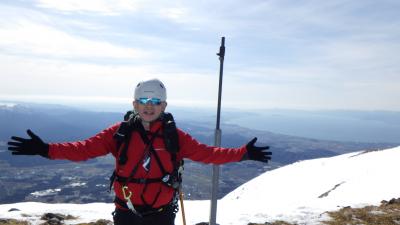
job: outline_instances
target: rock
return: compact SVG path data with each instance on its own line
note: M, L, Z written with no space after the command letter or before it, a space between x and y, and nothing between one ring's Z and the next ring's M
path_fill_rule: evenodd
M66 216L61 214L55 213L45 213L41 218L42 220L46 220L47 221L52 219L56 219L60 221L65 220Z
M61 214L53 213L45 213L41 218L41 220L45 220L46 222L41 225L62 225L64 220L66 219L66 216Z
M388 201L384 200L381 201L381 203L383 206L388 205L396 204L400 204L400 198L392 198L392 199Z
M394 199L396 198L392 198L388 203L389 204L400 204L400 198Z
M17 220L13 219L4 219L0 218L0 225L28 225L30 224L26 221Z
M20 211L20 210L16 208L12 208L8 210L8 212L19 211Z
M62 222L63 220L58 219L60 218L54 218L56 217L52 218L46 222L48 223L46 224L53 225L60 225L64 223Z
M101 220L97 220L96 222L87 223L79 224L76 225L113 225L113 222L108 220L103 219L99 219Z

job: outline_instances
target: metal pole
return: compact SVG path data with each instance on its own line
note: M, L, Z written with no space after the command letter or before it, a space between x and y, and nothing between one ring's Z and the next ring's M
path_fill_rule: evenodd
M185 210L184 206L184 202L183 197L184 195L182 191L182 187L179 187L179 197L181 206L181 210L182 216L183 225L186 225Z
M222 146L221 145L221 138L220 121L221 101L222 87L223 67L225 52L225 37L221 37L221 44L219 52L219 53L216 54L219 56L220 63L219 80L218 103L217 112L217 117L215 133L214 145L218 147ZM216 225L217 204L219 179L219 166L214 164L213 168L212 189L211 203L210 212L210 219L209 224L212 225Z

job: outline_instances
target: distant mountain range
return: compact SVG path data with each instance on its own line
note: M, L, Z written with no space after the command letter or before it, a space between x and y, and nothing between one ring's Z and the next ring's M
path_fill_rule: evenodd
M26 136L26 129L31 129L47 142L56 142L73 141L85 139L99 132L103 129L121 120L125 112L118 113L108 112L96 112L58 105L21 103L15 104L0 104L0 168L2 172L0 176L0 192L5 194L0 196L0 203L36 200L51 202L73 202L78 203L100 201L111 201L111 195L107 192L108 178L112 171L114 162L111 156L103 157L82 163L73 163L66 161L60 161L48 160L40 157L12 156L6 149L6 143L11 136ZM223 123L222 146L227 147L238 147L244 145L253 137L257 136L259 140L258 145L269 145L273 154L273 161L268 164L247 161L239 163L233 163L221 166L220 189L220 198L247 181L268 170L301 160L332 156L343 153L367 149L389 148L397 145L392 143L370 143L327 141L285 135L264 131L245 128L231 123ZM210 181L211 167L186 160L184 178L184 187L189 199L208 199L210 195ZM179 127L189 133L198 140L204 143L212 145L214 138L214 130L209 118L199 116L190 120L179 119L180 111L173 111Z

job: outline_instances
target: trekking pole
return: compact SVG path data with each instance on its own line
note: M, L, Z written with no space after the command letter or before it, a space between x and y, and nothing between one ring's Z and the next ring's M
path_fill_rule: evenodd
M179 188L179 196L181 207L181 211L182 215L183 225L186 225L185 211L184 206L183 197L183 193L181 188Z
M220 63L219 78L218 102L217 113L217 117L215 133L214 145L220 148L221 142L220 117L221 106L222 84L223 71L223 67L225 52L225 37L221 37L221 45L219 51L220 52L216 54L219 56ZM219 179L219 166L214 164L213 168L212 189L211 203L210 212L210 218L209 225L216 225L217 203Z

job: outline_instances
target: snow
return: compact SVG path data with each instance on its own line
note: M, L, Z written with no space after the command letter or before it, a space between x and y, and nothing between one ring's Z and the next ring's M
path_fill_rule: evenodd
M370 204L379 205L380 201L400 197L400 180L396 178L400 167L398 161L400 157L400 147L391 149L364 153L359 152L346 154L330 158L326 158L303 161L286 166L266 173L246 183L224 197L221 201L221 209L225 208L232 204L239 205L231 209L233 215L242 214L252 218L251 222L264 222L279 219L300 223L305 222L309 223L324 219L323 212L335 210L347 206L360 207ZM235 224L234 220L228 220L229 216L222 224ZM225 218L227 211L221 210L221 218Z
M367 205L379 205L381 201L400 197L400 179L397 179L400 168L400 147L377 151L351 153L329 158L325 158L303 161L299 162L267 172L242 185L218 201L217 222L222 225L243 225L252 222L264 223L276 220L285 220L289 222L301 224L317 224L321 221L327 219L326 211L336 210L344 206L361 207ZM30 202L0 205L0 218L12 218L28 220L33 224L39 224L43 222L38 219L44 213L49 212L67 214L79 217L76 221L66 221L71 224L82 222L91 222L101 219L112 220L111 213L115 207L110 203L74 204L50 204ZM187 224L195 224L201 222L208 222L210 201L185 201L185 207ZM176 225L182 225L181 215L179 211L176 220ZM21 210L8 212L12 207Z
M104 219L112 220L111 212L113 211L114 206L109 203L101 203L79 204L50 204L34 202L23 202L25 203L5 204L0 206L0 218L11 218L24 220L28 221L33 224L40 224L44 222L39 219L45 213L51 212L52 213L60 213L66 215L71 215L79 218L76 220L72 220L64 221L69 224L73 224L85 222L93 222L103 218ZM21 210L19 211L15 211L7 212L12 208Z
M36 196L43 196L54 195L61 191L61 189L57 188L59 189L49 189L41 191L38 191L31 193L31 195Z

